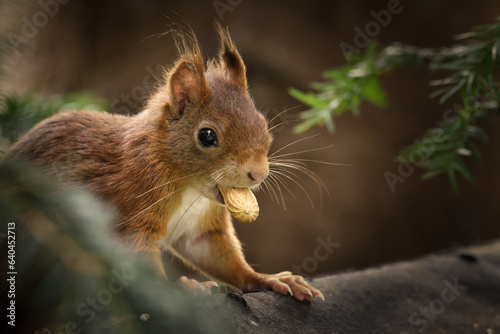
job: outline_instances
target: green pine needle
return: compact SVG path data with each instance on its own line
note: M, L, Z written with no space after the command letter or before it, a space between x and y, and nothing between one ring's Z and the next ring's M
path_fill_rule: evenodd
M325 71L324 76L325 82L310 84L315 92L304 93L291 87L288 93L310 108L301 114L303 122L295 127L295 133L303 132L317 125L325 125L330 132L335 132L334 119L349 110L355 115L359 114L361 104L365 100L381 108L387 106L388 99L380 83L380 77L402 66L426 64L429 70L443 74L442 79L430 81L430 85L439 87L431 94L431 98L438 98L441 104L458 95L463 100L456 115L438 124L423 135L415 140L413 144L403 149L397 160L412 162L412 158L419 156L425 158L413 164L426 170L421 178L426 179L446 173L453 191L458 192L457 174L469 181L474 181L467 162L481 163L481 155L473 141L487 142L487 134L477 125L481 121L499 113L500 89L495 80L499 72L500 32L500 22L476 27L470 32L456 36L456 40L462 43L449 47L437 49L418 48L394 43L377 53L375 44L371 45L364 55L354 55L350 58L351 64ZM426 147L422 150L422 143L426 143Z

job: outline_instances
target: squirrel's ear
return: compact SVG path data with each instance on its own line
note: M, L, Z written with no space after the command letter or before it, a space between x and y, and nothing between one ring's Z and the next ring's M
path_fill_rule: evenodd
M223 29L220 23L216 23L216 28L219 34L221 41L221 50L219 56L222 62L223 68L226 73L231 81L235 83L245 90L247 89L246 68L244 63L236 47L231 39L228 29Z
M182 114L187 104L190 103L196 105L203 101L209 92L204 73L205 70L202 61L195 62L181 59L170 72L168 79L168 92L170 96L170 100L173 108Z

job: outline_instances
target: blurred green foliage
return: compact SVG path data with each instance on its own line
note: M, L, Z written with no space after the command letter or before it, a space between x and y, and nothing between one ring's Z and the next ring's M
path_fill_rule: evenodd
M12 268L5 260L0 262L0 306L5 310L10 305L11 299L15 301L16 327L10 326L5 318L0 327L0 333L109 333L124 334L153 333L223 333L224 329L208 311L207 298L196 297L183 291L152 272L141 257L118 242L112 231L113 211L83 189L57 189L56 182L46 171L16 160L4 159L0 164L0 254L8 254L7 235L15 235L15 243ZM15 298L8 297L7 273L15 270Z
M24 96L20 97L14 96L3 96L0 100L0 136L11 144L15 142L24 133L31 129L34 125L58 112L66 110L105 110L109 107L106 100L98 98L86 92L76 93L63 96L42 97L32 96Z
M4 152L0 152L0 254L9 254L8 236L15 234L15 254L12 258L15 262L12 268L6 260L0 261L0 307L6 310L14 299L16 307L16 327L10 326L5 319L0 326L0 333L107 333L125 334L148 333L224 333L225 327L210 312L209 297L195 297L155 274L139 255L119 242L112 229L114 213L105 204L83 189L65 189L60 187L51 168L36 167L5 154L5 150L23 134L40 121L62 110L105 110L107 103L87 93L82 93L59 97L4 97L0 103L0 148L4 147ZM7 283L7 273L15 270L15 298L8 298L10 287Z
M424 179L443 174L447 174L453 191L458 192L457 174L472 182L473 178L466 161L481 163L481 155L474 141L487 141L486 133L478 125L479 121L499 113L500 92L496 78L499 70L500 32L500 22L473 28L471 32L456 36L457 44L451 47L445 47L437 49L421 48L394 43L377 52L375 45L370 46L363 55L350 54L349 59L350 64L324 72L325 82L311 84L312 92L303 92L291 87L289 94L311 108L300 115L303 120L294 130L300 133L316 125L325 125L330 132L334 132L335 128L333 118L349 110L358 116L361 103L366 100L380 107L387 106L387 97L379 82L379 78L402 66L426 66L430 71L443 75L442 79L430 81L430 85L440 87L431 94L431 98L438 98L441 104L456 96L461 99L461 103L455 105L454 111L443 116L444 120L415 140L413 144L403 149L397 160L401 162L409 162L427 171L422 175Z

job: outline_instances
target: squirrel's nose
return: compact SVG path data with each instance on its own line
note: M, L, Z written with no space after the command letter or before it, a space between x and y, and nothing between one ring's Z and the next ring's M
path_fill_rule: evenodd
M259 168L255 168L248 172L248 177L251 181L251 182L255 184L259 184L267 177L269 173L269 169L267 165L265 167Z
M252 174L250 171L248 174L249 179L253 182L251 183L253 183L257 184L262 182L263 181L265 177L261 175Z

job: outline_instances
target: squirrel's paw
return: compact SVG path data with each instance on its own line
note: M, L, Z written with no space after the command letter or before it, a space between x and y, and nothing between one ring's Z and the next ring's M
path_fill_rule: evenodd
M219 287L217 283L213 281L210 281L200 282L194 279L187 278L186 276L182 276L177 280L177 284L186 290L192 292L197 295L210 295L211 293L211 288L215 286L215 287Z
M259 274L259 278L260 284L269 289L285 295L288 293L299 301L305 301L312 302L315 297L318 297L325 301L323 294L317 289L307 283L302 276L294 275L288 271L277 273L278 274Z

